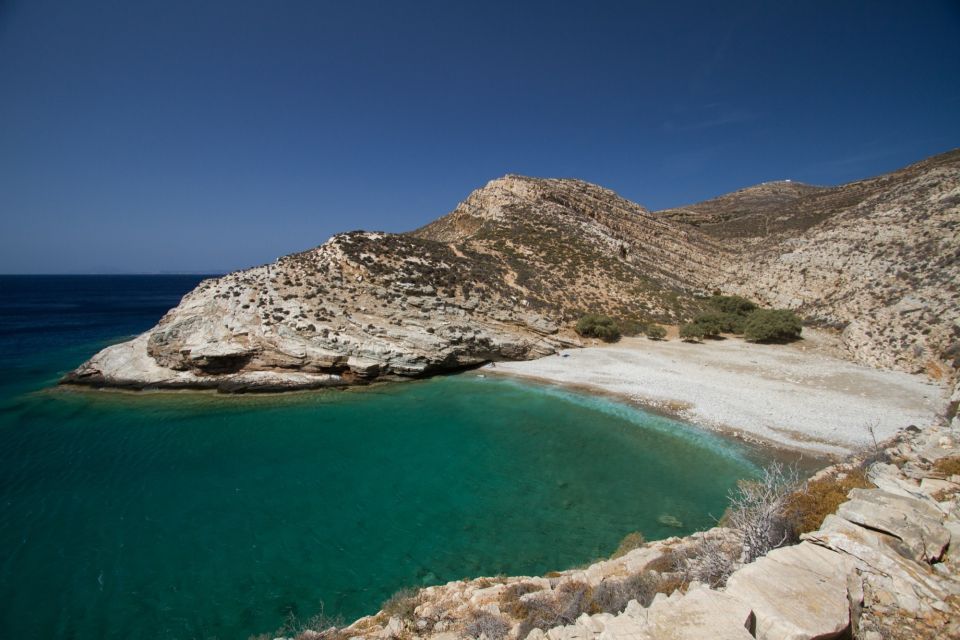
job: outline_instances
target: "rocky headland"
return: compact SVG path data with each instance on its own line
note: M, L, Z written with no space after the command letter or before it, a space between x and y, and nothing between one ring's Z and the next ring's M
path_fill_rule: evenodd
M884 176L832 188L786 183L767 183L689 207L654 213L599 186L572 179L541 179L508 175L474 192L451 213L407 235L356 231L337 235L315 249L281 258L275 262L203 282L150 331L128 342L106 348L64 378L64 383L137 389L212 388L227 392L313 388L417 377L495 361L535 359L581 343L571 329L578 317L590 311L639 322L677 324L703 308L704 296L714 291L738 294L799 312L807 321L839 331L845 355L865 364L948 378L956 374L960 352L960 151L952 151Z

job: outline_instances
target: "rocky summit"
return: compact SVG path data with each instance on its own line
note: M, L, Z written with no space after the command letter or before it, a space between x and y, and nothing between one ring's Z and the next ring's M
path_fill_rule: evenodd
M714 291L741 294L775 306L795 309L809 322L838 329L851 357L867 364L953 377L960 362L960 153L956 150L880 177L828 189L787 182L769 183L679 209L652 212L601 187L574 179L542 179L508 175L477 190L449 214L414 232L399 234L357 231L336 235L318 248L280 258L274 263L204 281L144 335L103 350L63 379L64 383L135 388L214 388L224 391L302 389L423 376L493 361L537 358L580 343L571 327L583 313L596 312L639 322L679 323L703 308L705 296Z

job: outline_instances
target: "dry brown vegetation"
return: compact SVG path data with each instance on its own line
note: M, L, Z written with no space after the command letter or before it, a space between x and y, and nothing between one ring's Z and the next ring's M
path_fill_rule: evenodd
M613 559L621 557L633 550L642 547L646 542L645 538L641 532L637 531L628 534L624 537L611 557Z
M384 602L381 608L384 613L388 617L398 617L403 620L413 619L414 615L414 611L419 603L417 590L410 588L404 588L393 594L388 600Z
M945 475L960 475L960 455L938 459L934 465L934 470Z
M841 472L808 482L802 490L795 491L786 499L785 516L793 530L794 537L818 529L828 514L834 513L841 504L847 501L848 493L855 488L871 488L875 486L867 479L865 470L858 467L845 472Z
M499 609L519 623L518 637L524 638L535 628L546 630L556 626L571 624L582 614L610 613L615 614L623 612L630 600L636 600L643 606L649 605L657 593L671 593L686 583L681 575L661 574L647 570L642 572L618 578L610 577L593 587L584 582L574 580L563 583L551 591L532 583L518 583L510 586L500 596Z

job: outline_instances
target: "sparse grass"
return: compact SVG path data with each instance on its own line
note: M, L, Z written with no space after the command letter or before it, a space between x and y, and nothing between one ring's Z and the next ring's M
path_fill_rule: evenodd
M289 613L282 627L273 633L262 633L257 635L249 636L247 640L271 640L278 637L292 637L298 640L346 640L341 627L345 624L341 616L330 616L325 613L323 603L321 603L320 611L309 618L301 619L293 613Z
M835 474L806 483L806 490L794 492L787 498L784 515L792 528L794 536L817 530L822 524L827 515L835 512L842 503L847 501L847 495L853 488L871 488L875 486L867 479L865 469L855 468L843 473Z
M543 590L541 586L532 583L522 582L512 584L501 593L499 603L499 608L514 618L524 618L526 614L525 604L520 597Z
M381 608L384 613L389 617L397 617L403 620L408 620L413 619L415 608L419 605L418 590L411 588L403 588L392 595L388 600L384 602Z
M463 636L467 638L478 638L482 635L491 640L500 640L505 637L510 630L511 626L507 620L502 616L483 610L479 610L472 613L463 630Z
M611 555L611 559L622 557L632 550L642 547L647 542L641 532L637 531L628 534L622 539L614 553Z

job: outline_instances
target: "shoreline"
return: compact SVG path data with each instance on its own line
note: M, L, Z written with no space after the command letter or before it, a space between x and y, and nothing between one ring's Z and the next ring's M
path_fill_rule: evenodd
M845 455L888 438L909 424L928 424L943 415L948 388L916 375L870 368L836 357L829 333L807 329L806 339L790 345L755 345L734 337L692 345L675 340L654 342L645 338L625 338L614 344L566 350L537 360L496 363L477 370L486 374L530 380L607 396L759 446L826 459Z
M840 357L836 336L828 332L806 328L803 340L785 345L752 344L733 336L692 345L678 340L654 341L640 337L626 337L615 343L569 348L535 360L488 363L434 375L489 375L566 388L583 394L603 396L649 411L788 458L807 456L823 462L848 455L874 443L867 425L873 425L876 441L883 441L908 424L927 424L943 414L949 389L918 375L871 368ZM426 376L400 380L376 379L357 384L298 387L281 385L225 393L214 385L150 386L90 385L61 379L55 388L74 393L106 392L127 395L298 396L323 391L359 391L434 377Z
M687 412L689 405L685 403L658 403L580 383L564 383L549 378L505 372L484 368L474 375L489 375L493 377L560 389L592 397L606 398L655 415L677 421L719 437L733 441L741 445L755 450L767 458L789 462L804 461L802 466L817 470L843 459L847 455L840 453L827 453L817 450L794 447L773 439L767 439L733 427L699 422Z

